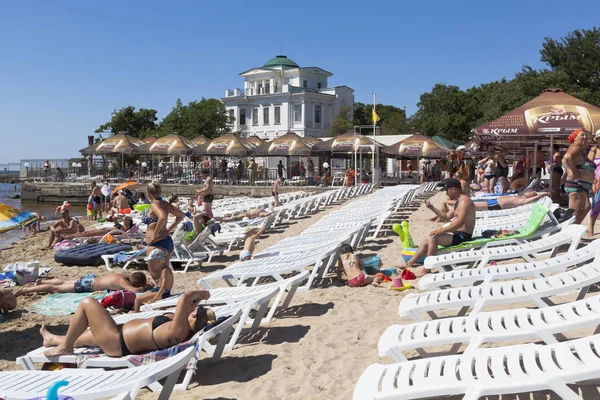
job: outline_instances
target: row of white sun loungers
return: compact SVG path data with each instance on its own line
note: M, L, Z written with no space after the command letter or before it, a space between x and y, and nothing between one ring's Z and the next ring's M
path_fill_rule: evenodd
M210 288L211 297L205 304L213 309L217 316L230 316L226 321L204 333L199 333L189 341L190 348L167 360L178 360L176 369L166 360L149 364L156 366L164 366L169 372L155 379L145 379L140 382L133 380L136 389L130 392L134 399L138 389L149 384L154 391L162 388L155 381L165 376L170 376L162 389L161 398L168 398L181 369L187 367L183 383L174 387L180 389L185 389L189 383L195 368L195 362L203 351L214 358L219 358L223 351L232 350L240 334L245 331L254 331L263 323L270 321L278 309L288 307L294 295L303 283L310 280L311 274L307 267L316 265L318 259L325 263L326 254L330 254L326 269L337 261L339 241L329 243L325 241L313 242L309 240L307 245L300 240L289 238L284 240L288 245L283 249L276 245L253 260L244 263L250 270L261 265L279 265L292 274L275 274L267 270L261 275L257 273L253 275L256 279L249 276L236 274L236 268L228 268L228 273L219 275L219 279L233 280L237 277L240 281L230 287ZM65 356L48 358L43 354L46 348L39 348L18 359L18 363L28 370L34 370L34 363L47 362L72 362L84 367L117 368L128 367L125 371L143 374L147 371L141 367L134 367L129 358L133 356L115 358L103 356L88 356L89 349L76 349L76 356ZM114 319L120 325L133 318L148 318L168 311L158 309L176 306L178 295L161 301L143 306L142 313L121 315ZM372 191L372 186L366 185L358 189L344 189L332 191L320 197L329 203ZM89 398L106 397L118 393L104 388L96 394L91 384L85 393L94 393ZM94 370L91 380L106 377L110 379L113 371L103 372ZM25 382L28 374L40 376L45 374L37 371L18 372ZM32 390L39 390L44 384L32 385ZM274 277L269 284L261 282L267 277ZM48 381L58 376L65 377L62 373L48 377ZM348 235L347 242L354 236ZM241 284L250 280L250 284ZM294 267L303 264L302 268Z
M373 364L364 371L355 385L354 399L412 399L463 394L465 399L478 399L483 396L550 390L565 399L580 399L579 395L566 385L600 379L600 335L596 334L600 323L600 295L584 298L590 286L600 282L600 262L596 259L600 251L600 239L578 249L586 228L578 225L564 226L559 232L520 244L451 253L426 258L425 267L440 272L422 277L418 288L429 292L407 294L399 304L399 316L412 318L416 323L389 326L378 341L379 356L394 358L395 364ZM427 348L444 345L451 346L450 353L456 353L464 343L468 347L460 354L432 357L426 352ZM559 343L565 333L585 328L596 329L595 335ZM541 340L544 344L530 344L492 348L480 348L481 344L515 341L532 341ZM505 306L524 302L533 303L537 309L523 308L484 312L488 306ZM555 306L553 298L574 293L578 294L576 300ZM526 262L492 265L492 261L508 260L518 258ZM448 310L458 310L458 316L448 317ZM407 359L415 351L423 358ZM423 320L423 314L428 314L433 320ZM566 252L556 257L559 248Z

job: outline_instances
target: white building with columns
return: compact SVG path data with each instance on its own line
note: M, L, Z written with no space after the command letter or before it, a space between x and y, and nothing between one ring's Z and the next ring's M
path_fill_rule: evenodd
M302 67L282 54L270 60L261 67L251 69L240 74L244 79L243 89L226 90L223 100L230 116L234 118L232 131L242 131L246 137L255 135L267 139L271 139L291 131L301 136L326 137L334 115L338 114L342 106L347 105L353 108L354 98L354 90L347 86L328 86L328 78L333 74L318 67Z

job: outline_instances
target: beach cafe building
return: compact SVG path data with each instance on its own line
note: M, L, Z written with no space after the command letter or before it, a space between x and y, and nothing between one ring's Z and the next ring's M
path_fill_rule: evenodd
M226 90L223 100L229 114L234 120L231 130L235 132L241 131L244 137L257 136L262 139L273 139L289 132L301 136L327 137L331 121L344 105L353 107L354 99L354 90L347 86L329 86L328 78L333 74L318 67L302 67L282 54L268 61L264 65L244 71L240 75L244 78L243 89Z

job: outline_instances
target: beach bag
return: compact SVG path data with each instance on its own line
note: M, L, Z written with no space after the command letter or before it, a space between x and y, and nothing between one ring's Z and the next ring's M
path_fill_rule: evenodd
M12 271L14 274L14 278L19 285L24 285L28 283L32 282L38 279L39 275L39 269L40 265L38 261L32 261L27 263L21 262L14 264L10 264L4 268L4 272L8 273Z
M117 290L112 292L101 300L102 306L106 308L111 307L121 309L133 309L136 295L133 291L127 290Z

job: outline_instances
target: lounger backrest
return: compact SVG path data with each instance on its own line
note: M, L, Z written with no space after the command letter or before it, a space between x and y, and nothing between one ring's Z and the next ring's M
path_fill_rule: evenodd
M541 225L549 210L548 208L538 204L536 204L533 209L528 220L524 226L519 230L518 236L530 236L534 234Z

